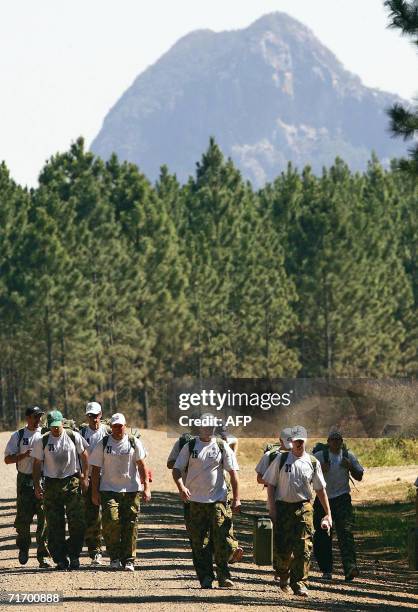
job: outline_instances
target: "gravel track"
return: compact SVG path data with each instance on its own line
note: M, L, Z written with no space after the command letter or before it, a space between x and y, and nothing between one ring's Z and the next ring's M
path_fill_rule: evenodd
M100 611L141 609L163 612L206 610L216 611L243 608L250 610L319 610L333 612L350 610L357 611L384 611L416 609L418 604L417 573L409 572L405 562L401 564L388 561L376 561L374 556L359 550L359 561L362 577L354 583L346 584L341 575L341 568L337 565L337 575L333 583L325 583L316 571L312 572L309 600L283 595L273 581L271 569L258 567L252 563L251 540L251 524L241 517L236 522L236 530L246 552L243 562L232 567L236 587L232 589L215 589L206 592L199 588L194 573L182 519L182 508L165 462L172 443L163 432L147 430L142 437L149 451L154 477L152 504L142 507L136 569L135 573L109 571L106 566L94 571L89 568L89 560L83 552L80 571L59 572L38 569L35 548L31 547L29 563L23 567L18 564L13 525L15 502L15 468L0 463L0 591L34 592L39 591L61 591L65 597L63 605L44 608L50 610ZM254 473L249 467L241 472L244 503L250 511L263 513L265 493L254 485ZM376 468L376 480L387 484L400 477L412 483L417 472L417 465L398 469L395 478L388 468ZM356 497L358 502L371 501L369 489L374 483L374 471L369 469L367 477L368 484L362 484ZM1 457L10 434L3 431L0 435L0 451ZM13 607L21 610L31 607L41 610L40 606L22 606ZM0 610L13 610L11 606L0 605Z

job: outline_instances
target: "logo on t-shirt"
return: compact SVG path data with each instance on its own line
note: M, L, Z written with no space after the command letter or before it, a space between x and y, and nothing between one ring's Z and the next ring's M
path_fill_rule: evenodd
M48 444L48 448L49 452L54 452L55 449L54 444Z
M25 446L29 445L29 438L23 438L23 445Z

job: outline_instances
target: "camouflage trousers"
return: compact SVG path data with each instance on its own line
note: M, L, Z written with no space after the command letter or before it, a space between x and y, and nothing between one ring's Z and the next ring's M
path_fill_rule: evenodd
M80 555L83 545L85 528L84 507L79 487L79 479L77 475L64 478L45 478L44 506L47 521L48 545L53 559L57 564L68 556L72 559L77 559ZM69 539L65 540L65 516L67 516Z
M129 561L133 561L136 557L136 546L138 527L138 517L140 509L140 492L124 492L100 491L101 498L102 514L103 535L105 542L107 551L111 560L119 560L124 564Z
M230 506L226 503L221 502L209 503L190 502L190 510L189 531L197 576L200 582L206 577L214 581L213 556L216 564L216 572L218 580L223 580L230 577L228 561L234 549L230 534L232 523L232 512Z
M313 524L313 508L310 502L289 503L276 501L276 522L274 531L276 552L276 569L281 582L289 584L293 588L299 588L306 585L309 573L312 548Z
M228 545L232 551L231 556L238 547L239 543L235 535L232 520L227 538ZM190 503L188 502L184 504L184 518L186 529L188 533L191 544L190 517ZM196 570L195 556L192 548L192 554L193 564ZM210 540L210 545L213 551L212 539ZM228 508L229 506L229 502L227 502Z
M320 503L318 497L315 501L314 506L314 525L315 529L314 540L314 554L319 566L320 570L325 573L332 573L333 565L332 540L333 530L336 530L345 576L356 566L356 556L354 539L353 534L354 516L350 494L344 494L329 500L333 523L333 528L331 531L331 537L320 527L321 521L325 513Z
M92 484L90 479L88 491L83 495L85 518L86 525L85 534L85 544L88 548L89 556L93 559L96 554L101 552L101 539L102 535L101 512L100 506L93 504L92 499Z
M44 507L42 500L38 500L35 495L32 476L18 472L17 477L17 487L16 516L14 524L17 533L16 544L19 550L29 551L31 540L30 529L35 513L37 517L36 541L37 543L37 558L39 562L45 557L49 557L49 552L46 544L47 534Z

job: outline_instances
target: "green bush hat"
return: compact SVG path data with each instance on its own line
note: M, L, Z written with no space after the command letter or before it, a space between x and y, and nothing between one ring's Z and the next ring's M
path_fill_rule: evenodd
M55 427L62 425L63 420L63 416L61 412L57 410L55 410L48 413L47 418L48 428Z

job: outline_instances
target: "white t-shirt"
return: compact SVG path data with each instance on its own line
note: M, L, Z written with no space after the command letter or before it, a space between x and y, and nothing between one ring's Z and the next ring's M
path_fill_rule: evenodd
M317 461L316 470L314 470L309 454L305 452L299 459L291 452L289 452L286 461L280 471L280 463L281 455L278 455L271 464L263 476L263 480L269 484L276 487L275 498L276 501L283 501L291 503L309 500L313 497L313 490L317 491L326 488L326 484L319 461Z
M89 457L94 449L101 440L107 435L108 435L108 431L106 425L100 425L98 430L92 430L88 425L83 432L83 437L89 445L87 450ZM89 464L89 476L91 476L92 468Z
M189 451L189 445L187 444L182 448L174 467L184 473L187 468L187 473L185 485L190 491L191 495L191 501L203 503L213 503L219 501L225 502L227 497L227 489L223 470L231 471L232 470L238 471L239 469L235 454L230 448L228 444L224 444L224 449L222 454L215 437L208 442L203 442L197 437L191 457Z
M105 449L102 443L97 444L90 457L89 464L93 465L101 468L101 472L100 491L127 492L143 491L143 486L141 482L137 465L137 461L145 459L146 452L140 439L134 438L135 448L132 448L128 435L126 434L120 441L115 440L110 434Z
M73 432L75 444L72 441L65 429L59 437L55 437L50 433L44 450L42 437L38 438L35 443L32 453L33 457L44 462L43 472L45 477L61 479L74 475L80 471L80 467L78 458L88 446L87 443L78 432Z
M329 451L329 460L330 464L329 469L324 475L327 486L327 494L329 499L332 499L344 494L350 493L349 471L343 466L341 464L343 457L343 453L341 449L339 454L335 454ZM364 469L360 464L354 454L348 451L348 458L353 465L356 471L364 473ZM318 451L314 456L322 463L324 463L323 451Z
M19 435L18 431L14 432L9 440L5 449L4 456L6 457L12 455L22 454L33 447L36 440L41 437L41 428L32 431L25 427L23 432L23 436L19 445ZM17 463L18 471L27 475L32 474L33 462L33 458L32 453Z

